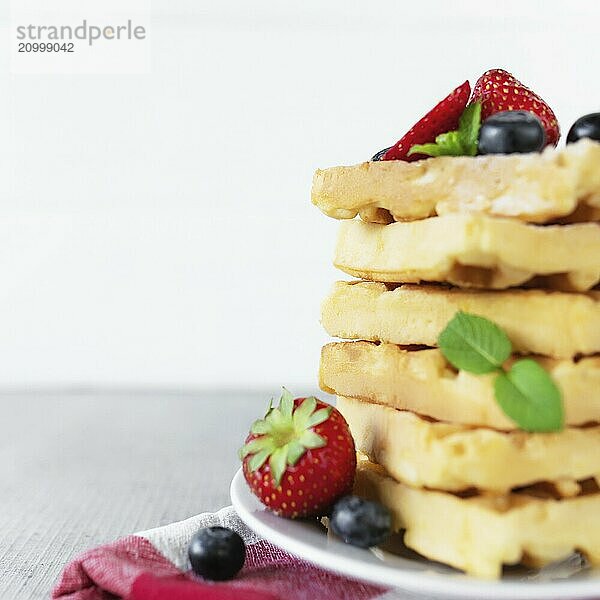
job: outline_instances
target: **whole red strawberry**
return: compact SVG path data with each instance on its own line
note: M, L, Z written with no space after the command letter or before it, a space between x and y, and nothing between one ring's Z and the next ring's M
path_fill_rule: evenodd
M284 390L278 407L269 409L265 417L254 423L240 453L243 463L244 476L253 493L269 508L279 515L292 518L324 515L335 501L352 490L356 466L355 446L346 421L335 408L312 397L294 399L288 391Z
M466 81L454 90L444 99L440 102L422 118L393 146L383 154L382 160L394 160L415 161L428 157L423 154L412 154L408 157L408 152L413 145L430 143L435 141L436 135L458 129L459 120L467 105L471 93L470 82Z
M533 113L541 120L546 136L546 145L556 145L560 136L560 131L557 119L553 111L543 99L519 81L511 74L501 69L493 69L485 72L477 81L473 90L472 101L480 101L482 105L482 110L481 114L482 120L493 114L504 111L523 110Z

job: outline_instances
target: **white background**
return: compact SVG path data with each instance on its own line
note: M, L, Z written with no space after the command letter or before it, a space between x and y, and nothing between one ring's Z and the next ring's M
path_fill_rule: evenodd
M421 2L336 0L207 2L203 0L154 0L151 36L152 72L146 75L9 75L8 50L1 52L0 74L0 386L93 385L248 387L315 386L320 346L327 340L318 323L320 302L337 275L330 265L336 226L309 203L310 182L314 168L362 161L400 137L414 121L459 83L492 67L506 67L550 102L566 131L577 116L600 109L598 34L600 4L596 1ZM8 49L8 14L2 14L3 48Z

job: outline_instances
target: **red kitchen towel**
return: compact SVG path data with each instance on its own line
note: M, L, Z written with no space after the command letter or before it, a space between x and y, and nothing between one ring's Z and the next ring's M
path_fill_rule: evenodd
M184 521L132 535L112 543L87 551L66 566L52 594L53 599L72 600L107 600L114 597L130 600L231 600L237 599L260 600L320 600L408 599L411 594L398 595L390 590L345 578L331 573L290 555L256 536L237 516L229 506L216 513L205 513ZM206 582L192 574L187 556L187 547L192 536L199 528L220 525L236 530L247 544L246 565L233 581L215 583Z

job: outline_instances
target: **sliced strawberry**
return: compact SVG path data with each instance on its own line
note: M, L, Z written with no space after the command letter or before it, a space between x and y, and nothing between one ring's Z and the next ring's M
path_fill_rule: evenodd
M393 146L384 153L383 160L395 160L414 161L429 157L422 154L414 154L407 156L410 149L413 145L434 142L437 135L457 129L460 117L468 102L471 90L469 82L465 82L454 90L444 99L440 102L421 119Z
M482 120L498 112L514 110L525 110L534 114L542 121L546 135L546 145L556 145L560 136L560 131L557 119L553 111L543 99L519 81L511 74L501 69L493 69L484 73L475 84L471 100L482 102Z
M251 490L266 506L281 516L293 518L309 516L322 516L339 498L352 490L356 466L356 454L353 440L347 424L340 412L331 406L314 398L294 398L285 389L278 407L270 408L265 417L253 424L241 453L244 476Z

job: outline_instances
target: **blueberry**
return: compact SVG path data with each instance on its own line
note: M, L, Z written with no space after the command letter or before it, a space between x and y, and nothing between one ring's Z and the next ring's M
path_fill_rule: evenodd
M503 154L537 152L543 148L545 143L545 134L543 126L539 118L530 112L520 110L518 111L506 111L493 114L484 121L480 128L478 149L480 154Z
M331 527L334 533L343 539L346 543L363 548L367 548L382 543L391 533L392 520L390 512L379 503L365 500L356 496L346 496L339 500L334 506L331 517Z
M234 577L244 565L246 552L245 545L242 539L236 532L224 527L215 526L201 529L192 537L188 550L188 554L193 572L207 579L218 581L230 579Z
M600 113L592 113L579 118L575 122L569 131L567 138L567 143L572 143L584 138L589 138L600 142Z
M371 161L379 161L383 160L383 158L384 154L392 147L388 147L381 150L376 153L371 159Z

